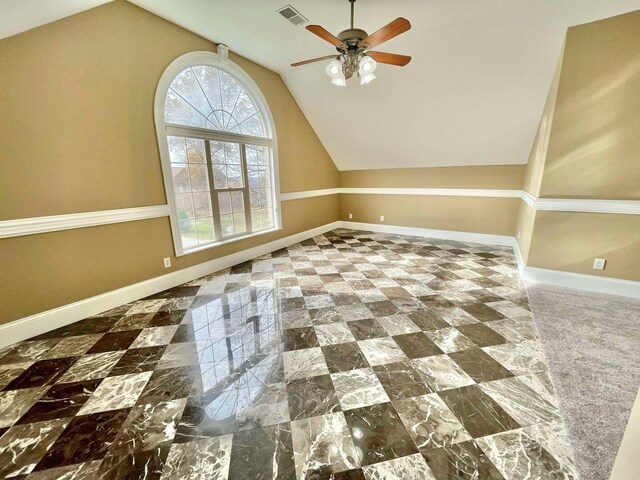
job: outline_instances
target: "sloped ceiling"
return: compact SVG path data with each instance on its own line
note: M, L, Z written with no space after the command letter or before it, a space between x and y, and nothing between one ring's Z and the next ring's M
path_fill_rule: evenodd
M325 62L292 69L291 62L334 53L332 47L300 27L295 27L275 12L289 2L313 23L322 25L334 34L348 27L350 3L344 0L132 0L131 2L217 43L225 43L235 52L280 73L340 170L407 167L526 163L537 128L567 27L640 9L640 0L360 0L356 4L356 26L371 33L398 16L410 19L413 29L378 48L383 51L413 55L413 61L405 68L380 65L376 73L378 78L368 86L361 86L353 79L346 88L333 87L324 72ZM42 12L59 9L64 17L80 4L91 7L104 2L59 0L0 0L3 13L9 12L0 22L0 36L20 28L9 18L15 15L18 24L31 28L39 17L45 22L53 20Z

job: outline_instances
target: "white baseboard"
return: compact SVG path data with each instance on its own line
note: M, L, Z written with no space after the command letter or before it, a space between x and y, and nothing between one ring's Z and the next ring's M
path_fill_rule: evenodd
M340 227L360 230L364 230L376 232L433 238L475 243L506 246L513 246L513 237L507 236L443 230L439 230L422 228L377 224L342 221Z
M603 293L640 298L640 282L635 282L524 266L519 247L514 237L507 236L374 224L340 221L325 225L229 255L95 296L14 321L0 326L0 347L24 340L124 304L243 262L337 228L345 228L395 234L425 237L512 247L523 279L527 281L537 282Z
M534 267L525 267L521 274L523 280L527 282L540 283L581 290L640 299L640 282L613 278L546 269Z
M181 284L232 266L241 263L339 227L341 222L335 222L286 237L261 245L203 263L111 291L1 325L0 326L0 348L32 337L72 323L85 318Z

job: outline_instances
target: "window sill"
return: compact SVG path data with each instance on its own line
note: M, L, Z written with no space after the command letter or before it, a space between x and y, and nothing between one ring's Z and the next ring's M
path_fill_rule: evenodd
M267 230L263 230L239 237L236 237L221 241L200 246L183 251L182 253L176 254L176 257L180 257L210 249L218 247L235 242L237 242L282 230L282 227L276 227Z

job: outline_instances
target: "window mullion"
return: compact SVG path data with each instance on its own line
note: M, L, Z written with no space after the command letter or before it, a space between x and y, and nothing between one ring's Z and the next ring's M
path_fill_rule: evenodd
M248 178L248 171L246 159L246 146L243 142L241 145L241 168L243 179L243 193L244 202L245 216L246 232L253 232L251 213L250 200L250 194Z
M205 139L205 149L208 175L209 179L213 221L214 225L214 237L216 241L222 240L222 235L220 217L218 199L217 193L215 187L214 180L213 165L210 148L210 141Z

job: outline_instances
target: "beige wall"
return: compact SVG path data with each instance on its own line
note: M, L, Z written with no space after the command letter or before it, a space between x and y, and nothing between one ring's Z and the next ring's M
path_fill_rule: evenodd
M182 53L199 50L215 51L214 44L126 2L120 0L0 41L0 197L0 220L162 204L166 203L154 124L153 103L157 83L167 65ZM338 195L285 202L281 205L284 230L178 258L174 257L168 218L164 218L28 236L0 240L0 324L202 262L338 220ZM337 187L339 173L279 75L234 54L230 58L248 72L260 87L274 116L278 138L281 192ZM172 257L172 269L163 269L162 257Z
M563 51L544 111L540 129L535 141L525 177L525 190L539 197L640 200L640 11L568 29ZM518 218L519 244L527 266L631 280L640 280L640 216L632 215L536 211L523 204ZM594 258L607 258L605 271L592 269Z
M183 53L199 50L215 51L214 44L127 2L118 1L0 41L0 62L3 66L0 80L0 220L161 204L166 203L153 116L153 101L158 81L168 64ZM337 187L339 173L279 75L233 54L232 59L249 73L265 95L275 121L278 138L281 192Z
M353 216L350 221L379 224L381 214L385 217L384 224L433 229L514 236L520 200L508 198L390 195L360 194L340 194L340 219L348 222L350 212ZM525 165L503 165L499 166L478 166L342 171L340 175L340 186L350 188L460 188L483 189L509 189L518 190L522 188Z
M562 67L540 195L546 197L617 199L640 199L640 11L568 29Z
M445 167L393 169L342 171L339 175L341 187L362 188L380 187L429 188L456 188L521 189L526 165L504 165L492 166Z
M520 200L510 198L428 196L394 195L340 194L340 219L348 221L434 229L514 236ZM383 214L385 218L384 222L380 222L379 218ZM353 214L353 218L349 220L349 213Z
M562 212L537 211L527 266L624 279L629 280L640 281L640 215L620 215ZM607 263L604 271L592 269L594 258L607 258Z
M535 221L537 211L524 201L520 201L520 205L518 214L515 234L520 250L524 264L527 265L529 254Z
M524 190L536 197L539 197L542 180L550 136L554 115L558 89L562 67L562 61L564 54L564 44L563 46L542 114L540 123L536 135L526 168L523 185Z
M181 269L332 222L337 220L338 195L283 202L282 211L285 221L283 230L177 258L173 257L173 248L168 217L13 238L0 240L0 291L2 295L0 314L0 324L161 275L173 270ZM172 256L172 268L167 270L162 266L162 257Z

